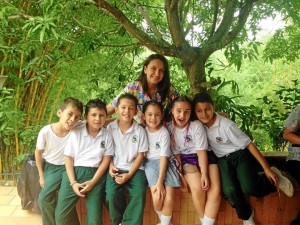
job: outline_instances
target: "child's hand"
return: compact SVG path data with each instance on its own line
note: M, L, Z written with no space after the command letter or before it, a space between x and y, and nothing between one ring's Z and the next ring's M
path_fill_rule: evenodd
M118 169L119 168L115 167L112 163L109 168L109 174L112 175L110 176L115 178L118 174Z
M271 168L265 169L265 174L270 181L271 182L272 182L277 188L279 184L279 180L277 174L273 172Z
M74 192L80 197L84 197L86 196L79 191L83 189L86 187L82 184L78 183L74 183L72 186Z
M201 174L201 186L203 191L207 191L209 188L209 180L207 174Z
M116 183L120 184L124 184L126 181L130 179L130 175L129 177L128 173L122 173L124 174L119 174L115 176L115 179Z
M157 196L158 194L158 199L163 199L165 196L166 192L163 184L157 183L154 187L154 194L155 192Z
M84 188L80 189L80 193L83 194L84 194L92 190L94 186L94 183L90 180L88 181L87 181L81 184L84 185Z

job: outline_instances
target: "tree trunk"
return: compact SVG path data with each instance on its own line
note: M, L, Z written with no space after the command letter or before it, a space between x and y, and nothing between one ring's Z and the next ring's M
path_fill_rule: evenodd
M210 91L211 87L211 86L209 82L207 82L205 70L205 65L207 58L200 53L201 54L198 54L194 55L187 52L184 54L184 58L180 58L182 63L182 67L183 67L186 73L190 83L191 91L190 89L190 94L193 95L196 93L201 92L206 92Z

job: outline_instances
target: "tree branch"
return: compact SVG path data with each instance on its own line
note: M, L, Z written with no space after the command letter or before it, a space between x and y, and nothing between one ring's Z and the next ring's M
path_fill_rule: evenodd
M247 0L245 3L245 4L241 9L240 13L238 17L238 21L236 25L232 28L232 30L225 35L224 36L221 40L221 48L225 47L227 45L234 40L239 33L245 25L245 24L250 13L253 7L255 0Z
M32 20L35 18L33 16L22 14L18 15L13 15L8 17L8 19L25 19Z
M210 35L210 39L212 37L215 31L217 20L218 13L219 9L219 4L218 0L215 0L214 5L214 17L212 26Z
M223 18L224 18L222 22L225 26L221 28L221 24L218 30L213 36L210 40L210 42L206 47L204 51L206 51L208 55L209 54L224 47L234 40L235 38L245 25L245 24L250 13L253 7L253 5L256 0L246 0L243 6L241 6L239 15L238 16L238 20L235 25L234 22L231 17L230 20L231 20L230 25L227 21L227 23L223 22L226 17L225 13ZM234 14L234 11L229 14ZM228 29L231 27L231 30Z
M141 13L142 14L149 25L154 34L157 38L157 39L162 40L163 40L162 34L160 33L158 29L151 20L149 16L148 12L146 8L142 6L139 6L138 8Z
M227 0L227 5L224 13L223 18L220 24L215 33L211 36L210 41L210 42L214 42L220 40L229 30L233 22L234 16L235 11L237 3L237 0Z
M174 48L171 48L170 44L163 40L159 40L155 39L152 38L143 31L136 26L128 19L124 13L115 6L111 4L104 0L93 0L98 8L103 11L110 14L112 16L132 35L136 38L145 46L151 50L155 52L158 52L162 54L171 56L175 56L176 52Z
M165 5L167 17L169 28L171 35L173 41L176 47L181 49L188 45L188 44L185 40L179 18L178 9L178 0L165 0Z

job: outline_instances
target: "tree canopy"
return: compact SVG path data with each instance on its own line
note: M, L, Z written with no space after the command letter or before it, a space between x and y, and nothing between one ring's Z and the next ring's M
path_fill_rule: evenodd
M153 0L135 1L94 0L97 7L110 15L114 18L134 37L138 40L141 45L145 46L153 51L161 54L178 58L189 79L192 91L206 91L210 90L212 85L219 84L218 80L212 78L208 79L205 69L205 65L211 54L221 49L225 49L225 56L240 69L242 58L254 58L257 53L257 47L259 44L256 40L256 34L259 29L258 24L259 21L268 17L274 17L279 13L285 17L294 18L298 14L299 4L295 1L268 1L246 0L221 0L201 1L193 0L187 1L173 0L157 1ZM253 51L244 52L241 47L246 43L252 47Z

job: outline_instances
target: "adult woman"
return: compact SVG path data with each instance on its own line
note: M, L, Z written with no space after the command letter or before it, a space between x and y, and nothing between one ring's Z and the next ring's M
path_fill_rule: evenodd
M129 92L138 98L138 112L134 119L141 124L145 124L142 118L143 104L148 101L153 100L158 102L162 102L164 109L164 120L170 120L169 113L169 107L172 99L173 99L179 95L175 89L170 82L169 67L167 59L163 55L157 54L151 54L145 61L139 78L126 86L116 98L107 107L108 115L114 114L117 103L119 95Z

